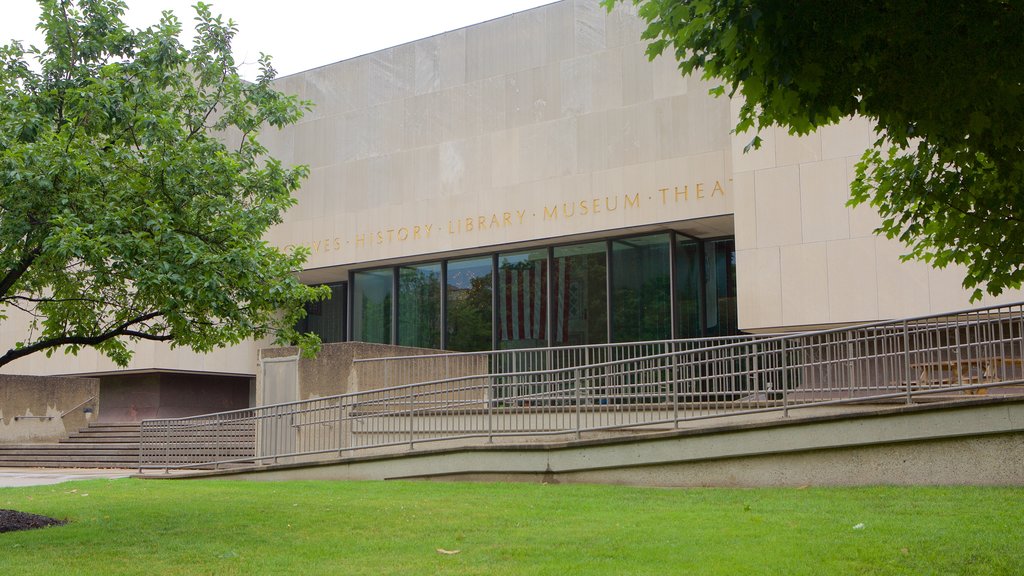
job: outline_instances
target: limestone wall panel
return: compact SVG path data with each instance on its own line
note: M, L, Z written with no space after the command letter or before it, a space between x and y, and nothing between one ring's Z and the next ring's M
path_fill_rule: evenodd
M849 209L844 205L849 196L849 181L847 177L846 163L844 159L826 161L816 161L800 164L800 193L802 242L811 242L850 238Z
M754 205L757 227L757 247L796 245L802 243L800 171L797 166L783 167L756 171L754 176L755 182L755 201ZM749 205L741 209L750 209Z
M828 318L831 323L855 322L878 318L878 282L875 261L875 242L872 237L827 241L827 276L829 309Z
M828 318L829 306L829 298L826 243L821 242L786 246L780 248L782 288L782 323L787 326L804 326L822 323L822 318Z
M775 327L783 325L782 302L782 277L780 251L778 247L770 247L737 251L737 287L739 296L737 300L739 325L748 329L756 327ZM751 294L758 294L758 298L744 297Z

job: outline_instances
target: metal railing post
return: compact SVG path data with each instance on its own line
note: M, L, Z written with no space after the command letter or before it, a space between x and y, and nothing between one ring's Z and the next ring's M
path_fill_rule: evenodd
M409 395L408 406L409 415L408 422L409 432L408 437L410 451L414 449L414 440L413 436L414 426L413 415L414 389L408 389L408 397Z
M673 351L672 362L672 381L673 403L673 424L674 428L679 428L679 359L680 353L677 351Z
M848 385L852 391L855 387L855 364L854 360L855 356L854 350L853 335L852 331L846 334L847 343L846 350L846 358Z
M575 389L576 419L576 438L581 439L581 406L580 397L581 387L580 368L576 368L574 371Z
M277 465L279 455L281 451L282 438L283 434L281 419L281 406L276 408L272 425L274 430L273 451L273 463Z
M956 370L957 378L956 386L964 386L964 379L961 349L960 333L959 326L959 320L957 317L954 321L954 349L956 365L959 368ZM968 335L968 341L970 341L969 334ZM968 356L971 355L969 351Z
M783 404L783 417L787 419L789 415L788 412L789 408L788 399L788 366L786 352L786 340L784 339L780 341L781 363L781 380L780 384L782 388Z
M165 463L164 471L165 475L169 473L170 454L170 424L168 421L165 425L165 452L164 465Z
M214 470L219 470L219 462L221 458L221 445L223 436L223 432L221 422L221 416L223 415L218 414L215 419L214 424L214 429L215 455Z
M493 412L495 401L495 397L494 393L495 387L494 381L495 377L492 375L488 375L488 388L486 396L487 402L488 437L488 443L493 443L493 435L494 431L493 420Z
M518 351L513 351L510 353L511 359L512 373L517 375L514 381L515 383L515 387L512 392L511 396L515 397L520 395L521 392L518 385L519 383L518 369L517 367Z
M144 464L143 449L145 421L140 422L140 423L139 451L139 463L138 470L139 474L143 474L143 466Z
M344 397L339 397L338 402L338 454L340 458L343 454L345 445L344 430Z
M910 342L908 326L908 323L905 319L902 323L905 366L906 398L906 404L912 404L912 370L911 365Z
M766 381L759 373L759 350L760 346L755 342L751 347L752 351L751 356L752 361L750 366L752 366L750 375L753 379L753 388L755 392L762 388L762 384L767 384ZM764 388L766 400L769 392L767 385L765 385Z

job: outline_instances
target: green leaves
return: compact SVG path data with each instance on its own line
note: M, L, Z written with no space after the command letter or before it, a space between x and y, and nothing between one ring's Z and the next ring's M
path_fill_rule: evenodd
M283 255L261 239L294 201L291 195L308 171L303 167L287 168L266 155L257 138L261 128L294 123L309 105L272 90L273 71L266 59L264 77L254 85L240 80L229 51L235 24L214 17L207 6L198 5L197 37L189 49L179 43L180 23L169 13L147 30L130 30L119 20L125 5L116 0L42 0L41 26L47 33L48 47L28 53L41 61L41 72L33 72L23 60L28 55L16 45L0 48L0 86L9 96L0 101L0 314L17 307L34 318L32 329L0 358L0 366L31 353L64 348L71 353L92 345L122 366L132 357L126 339L160 340L202 351L272 334L281 342L297 341L314 351L316 337L295 335L293 327L306 301L324 297L324 291L303 286L295 277L307 254L302 251Z
M881 0L870 2L779 2L764 0L633 0L648 25L642 37L651 41L647 53L653 58L671 45L684 75L700 69L705 78L722 82L711 93L742 97L735 133L778 125L802 135L852 114L875 120L880 140L861 160L851 194L851 204L870 202L884 217L879 232L901 240L910 248L909 256L941 266L957 263L968 270L963 284L979 298L983 289L995 295L1024 281L1024 133L1024 4L994 0L962 3L919 0ZM620 0L601 0L609 10ZM760 140L755 136L746 148L757 147Z

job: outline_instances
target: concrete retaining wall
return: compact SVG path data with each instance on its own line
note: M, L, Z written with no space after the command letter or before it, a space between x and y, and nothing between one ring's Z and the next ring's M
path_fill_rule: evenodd
M653 434L643 437L589 440L542 445L537 444L477 446L414 451L399 455L353 457L322 464L266 466L263 470L226 474L224 478L259 480L327 479L343 480L408 479L573 482L606 483L650 486L782 486L907 484L916 485L1024 485L1024 400L987 399L935 405L884 408L869 414L859 413L806 418L794 417L776 421Z
M98 417L99 409L99 380L95 378L51 377L8 375L0 375L0 443L8 444L21 443L52 443L83 427Z
M390 374L379 362L359 363L357 359L434 355L443 352L438 350L357 342L324 344L316 359L298 358L298 348L285 347L260 350L260 367L257 372L256 398L258 406L302 400L309 400L346 393L370 391L385 387L440 379L452 375L471 375L486 373L487 363L484 357L463 358L454 367L443 358L425 358L413 364L402 360L403 370ZM338 417L335 412L310 416L317 420L327 420L315 426L299 426L284 431L277 429L273 432L260 428L257 433L257 451L262 454L266 445L289 446L288 451L307 451L333 445L340 433L333 421ZM452 400L452 395L445 393L441 385L418 388L417 404L422 408ZM463 409L484 408L485 384L459 395ZM285 364L278 363L277 359L285 359Z
M296 400L304 400L352 392L366 391L384 387L379 365L354 363L356 359L439 354L440 350L358 342L324 344L316 359L302 358L298 360L298 387ZM444 360L428 360L405 374L404 380L394 381L390 385L406 384L444 378ZM276 347L260 350L260 360L299 355L296 347ZM473 363L465 368L464 375L486 373L486 359L474 359ZM259 375L257 385L257 405L266 404L263 399L268 397L263 388L266 384Z

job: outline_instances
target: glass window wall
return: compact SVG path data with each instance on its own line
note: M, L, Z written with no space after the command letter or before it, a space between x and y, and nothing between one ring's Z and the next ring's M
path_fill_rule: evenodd
M605 241L586 244L554 248L551 309L552 315L552 345L568 345L607 343L607 262Z
M735 241L731 238L705 242L705 264L707 300L706 312L707 332L708 336L731 335L738 334L736 290Z
M300 332L311 332L317 334L323 343L340 342L345 341L345 328L347 324L346 312L347 302L347 287L345 283L329 285L332 293L329 299L306 304L306 317L300 321L296 328Z
M700 242L693 239L677 236L676 251L675 255L676 263L675 272L676 338L694 338L702 336L701 317L701 263L702 255Z
M492 258L488 257L449 261L447 267L447 348L456 351L475 351L490 350L492 346L492 263Z
M440 262L399 268L398 329L398 341L399 345L439 349L441 345L441 266Z
M535 250L525 252L499 255L497 286L498 292L498 349L505 349L547 346L547 250Z
M669 234L654 235L612 241L612 339L617 342L670 339L671 335Z
M651 235L501 254L495 270L492 256L475 257L397 268L397 318L392 318L396 269L387 268L353 273L351 284L351 333L354 340L383 343L397 342L403 345L464 351L489 350L496 341L498 349L599 344L609 340L620 342L671 339L674 315L676 338L737 334L735 256L733 239L697 240L667 233ZM346 285L333 286L334 298L312 307L304 325L328 342L344 340ZM674 245L675 294L670 288L672 241ZM442 319L442 298L446 298L447 319Z
M353 340L357 341L388 344L392 343L391 325L392 313L393 283L394 276L391 268L353 273Z

